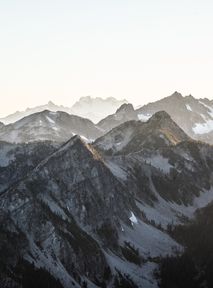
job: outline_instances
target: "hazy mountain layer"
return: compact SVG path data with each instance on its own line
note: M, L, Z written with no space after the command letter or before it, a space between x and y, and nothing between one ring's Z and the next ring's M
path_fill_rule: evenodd
M116 109L117 109L123 104L128 102L125 100L118 100L112 97L109 97L105 99L98 97L95 98L88 96L82 97L71 107L66 107L61 105L57 105L50 101L46 104L31 108L28 108L24 111L18 111L5 117L0 119L4 124L8 124L13 123L29 115L47 110L54 112L61 111L71 114L83 117L83 118L87 118L96 123L110 114L115 113Z

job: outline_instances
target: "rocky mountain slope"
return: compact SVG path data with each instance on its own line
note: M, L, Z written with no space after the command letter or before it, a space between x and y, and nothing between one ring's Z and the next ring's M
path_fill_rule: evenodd
M5 190L9 188L9 186L14 185L20 180L24 177L34 168L46 157L55 151L59 145L55 143L46 141L44 142L36 142L25 144L14 144L0 141L0 193Z
M176 92L170 96L155 102L146 105L136 111L138 117L143 119L145 115L145 117L153 114L160 110L164 110L171 115L175 122L189 135L193 138L196 139L208 142L213 143L212 133L213 129L213 102L207 99L196 99L191 95L183 97L180 93Z
M88 119L86 119L63 112L59 111L57 112L53 112L46 110L45 111L39 112L26 117L12 124L4 125L0 130L0 140L9 142L13 142L17 143L26 142L50 140L52 141L63 142L68 140L68 139L76 134L81 135L81 137L87 141L91 141L95 139L102 134L101 130L97 127Z
M159 148L162 146L173 144L176 144L182 141L186 141L190 139L185 133L171 118L167 112L161 111L155 114L146 122L136 121L132 121L126 122L115 128L100 138L96 140L95 144L96 146L105 150L111 150L115 152L125 153L125 151L134 152L144 148Z
M194 196L199 196L201 191L209 191L206 195L211 194L212 178L212 155L213 149L210 145L194 141L186 135L183 131L171 118L166 112L158 112L151 117L147 122L133 121L127 122L113 129L105 135L95 141L94 146L120 167L126 173L127 185L132 186L131 190L134 191L134 186L137 194L141 189L147 193L142 196L149 196L152 203L152 198L164 201L164 199L177 202L179 204L183 203L187 205L192 203ZM152 209L147 209L148 213ZM198 167L201 163L202 168ZM139 198L140 202L144 200ZM169 211L164 211L165 214Z
M132 104L123 104L122 106L117 109L115 114L108 115L108 116L100 121L97 125L104 131L109 131L113 128L127 121L132 120L138 120L138 118L134 110L134 108Z
M29 287L30 280L27 276L30 270L31 279L38 279L37 275L44 275L41 287L47 287L47 283L52 283L52 287L140 287L155 288L160 286L155 276L163 257L183 252L184 248L181 241L171 235L171 228L180 224L184 225L193 218L197 210L209 204L213 199L213 146L195 141L188 137L166 112L158 112L145 123L133 120L120 125L98 139L92 144L87 144L79 136L75 136L61 146L37 143L24 144L32 153L33 164L24 171L23 164L19 164L15 151L9 159L11 148L5 148L4 157L0 157L2 173L6 173L7 165L19 165L22 175L0 192L0 217L2 225L0 229L0 248L1 254L0 277L0 287L22 287L23 281ZM40 145L45 145L46 155L39 154ZM37 154L41 155L38 163L34 159ZM8 176L5 181L10 181Z
M213 143L213 102L205 98L203 99L196 99L191 95L183 97L180 93L176 92L169 96L164 98L158 101L145 105L138 109L134 110L132 106L130 109L130 103L127 110L123 105L124 114L123 112L121 117L119 108L116 113L105 118L98 123L99 127L105 130L106 132L119 125L127 121L132 120L140 120L144 122L148 120L153 114L162 110L166 111L172 118L188 135L194 139L204 141L211 144Z
M8 257L7 252L3 261L7 262L7 268L11 264L14 270L19 268L19 257L33 264L38 268L43 267L59 280L64 287L80 287L80 282L85 279L99 283L104 282L104 273L108 272L108 278L111 274L110 269L99 243L100 242L109 249L115 250L122 255L116 235L121 228L119 221L123 221L127 225L131 225L131 210L137 209L133 201L124 186L117 180L104 163L100 155L90 146L82 142L81 138L76 136L43 161L17 185L1 193L1 219L7 220L6 231L3 229L2 233L11 233L20 238L21 242L17 242L20 248L20 254ZM12 283L17 279L11 279L7 270L2 272ZM6 243L6 245L13 245L13 243ZM93 238L96 233L96 242ZM75 281L76 276L79 284Z

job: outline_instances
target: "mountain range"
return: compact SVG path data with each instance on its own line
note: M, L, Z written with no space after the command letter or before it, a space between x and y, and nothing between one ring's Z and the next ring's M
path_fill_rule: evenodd
M122 103L115 113L107 116L95 124L89 119L70 114L70 110L58 111L59 106L49 103L48 107L41 106L29 111L28 115L10 124L0 123L0 218L2 224L0 228L0 287L6 288L51 287L55 288L86 287L137 287L141 288L200 287L210 287L213 282L211 249L213 249L211 233L211 221L213 194L213 175L212 116L213 102L207 99L196 99L190 95L185 97L176 92L170 96L136 109L129 103ZM76 103L75 109L84 111L91 99L86 97ZM200 230L205 235L205 239L200 236ZM201 248L204 240L206 249ZM177 270L182 276L177 277ZM67 109L60 106L61 110Z
M0 228L0 288L23 287L98 287L141 287L150 288L163 287L161 283L168 283L167 271L172 271L178 264L166 266L168 256L176 264L179 256L185 254L187 242L182 241L183 232L174 232L177 227L195 227L188 224L196 220L197 213L208 208L213 199L213 145L192 139L173 119L166 111L157 111L145 122L131 118L124 122L125 115L135 111L130 104L124 104L116 113L123 116L118 119L119 125L109 129L93 124L90 120L60 112L43 111L26 117L13 124L3 126L0 136L10 139L11 143L1 141L0 146L0 218L2 224ZM193 277L198 280L201 270L194 271ZM207 274L206 266L201 266L203 275ZM84 137L95 140L91 143L85 142ZM175 287L170 277L169 287ZM185 286L187 280L183 277L183 287L191 287ZM206 287L210 287L207 277ZM107 121L114 117L110 116Z
M176 92L171 95L160 100L143 106L135 110L131 104L125 104L120 107L115 113L101 120L97 125L101 128L103 128L106 132L119 125L120 124L130 120L137 120L146 121L155 113L162 110L166 111L172 118L188 135L194 139L207 142L211 144L213 143L213 101L205 98L203 99L197 99L190 95L185 97L183 97L180 93Z
M72 110L62 106L57 106L52 103L27 110L23 113L19 114L18 118L26 114L29 115L13 123L7 124L0 123L0 140L11 142L26 142L40 140L50 140L63 142L67 140L72 136L76 134L80 135L87 141L93 141L113 128L121 124L131 120L146 122L155 112L165 110L172 118L184 131L188 135L193 139L213 144L213 102L207 99L195 99L192 95L183 97L180 93L176 92L171 95L160 100L143 106L135 110L131 103L124 103L116 110L114 114L109 115L101 120L95 125L90 119L72 114ZM83 97L73 106L77 114L86 114L81 111L87 111L89 114L90 108L95 114L95 110L99 113L115 110L115 106L122 102L116 101L112 98L103 99L97 98ZM5 123L13 118L13 116L9 116L4 119ZM45 108L49 108L49 110L41 110ZM100 109L102 103L104 108ZM58 111L59 108L64 111ZM40 111L35 113L33 111Z
M61 105L57 105L50 101L47 104L38 106L33 108L28 108L24 111L18 111L12 114L0 119L4 124L8 124L13 123L25 117L35 113L40 112L47 110L54 112L60 111L79 116L84 118L88 118L95 123L99 121L110 114L114 113L122 104L127 103L127 100L118 100L112 97L109 97L105 99L98 97L95 98L88 96L82 97L71 107L66 107Z

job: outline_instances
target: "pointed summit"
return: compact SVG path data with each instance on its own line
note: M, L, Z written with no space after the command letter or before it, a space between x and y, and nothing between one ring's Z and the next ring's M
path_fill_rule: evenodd
M68 147L72 146L77 143L77 145L81 145L85 143L84 142L80 136L79 135L75 135L72 137L66 142L62 145L61 150L62 148L64 149Z
M90 145L85 142L84 141L79 135L76 135L72 137L66 142L61 146L59 147L57 151L52 154L43 161L36 167L36 171L40 170L41 168L47 165L51 165L50 163L54 162L57 163L61 162L65 165L74 165L76 161L80 163L78 168L80 171L80 165L81 161L83 163L84 159L97 160L102 161L102 158L96 150Z
M169 97L179 98L182 99L183 98L182 94L176 91L170 96Z
M119 113L123 112L124 113L131 113L133 112L134 114L134 108L132 104L128 103L125 103L123 104L117 109L116 114Z
M165 120L169 121L172 120L170 115L165 111L158 111L160 112L156 112L148 121L148 122L159 121Z
M124 103L118 108L115 114L110 115L103 119L98 123L98 126L106 132L109 131L115 127L127 121L134 120L138 120L137 114L135 112L133 105L129 103Z
M47 105L49 106L47 107L55 107L56 105L50 100Z
M176 144L183 141L190 140L188 136L176 123L167 112L163 111L159 111L154 114L145 124L147 132L150 134L150 132L154 135L161 138L167 139L167 143L170 145L171 144Z
M49 102L48 100L48 105L54 105L54 103L50 100Z

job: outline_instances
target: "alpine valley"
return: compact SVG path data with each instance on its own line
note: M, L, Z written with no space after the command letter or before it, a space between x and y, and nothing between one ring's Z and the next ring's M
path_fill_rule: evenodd
M99 122L94 125L88 114L86 119L79 111L86 111L90 98L84 98L74 106L76 113L52 103L42 109L36 108L12 121L10 116L0 123L0 277L0 288L73 288L88 287L119 288L123 287L134 288L213 287L213 235L212 231L213 217L213 102L207 99L195 99L192 95L184 97L176 92L170 96L136 109L124 100L118 109L115 98L107 98L113 103L109 114L101 120L97 110L96 118ZM102 100L96 98L96 102L108 105Z

